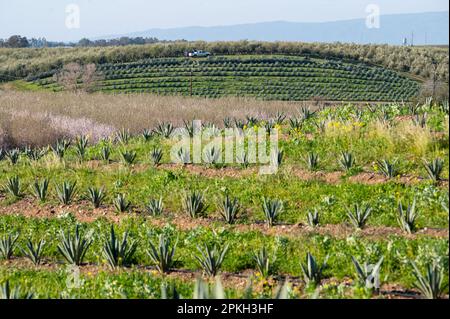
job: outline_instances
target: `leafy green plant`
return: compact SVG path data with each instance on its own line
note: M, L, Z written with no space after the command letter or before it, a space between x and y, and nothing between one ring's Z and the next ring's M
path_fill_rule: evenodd
M122 240L117 237L113 226L111 226L110 234L109 238L105 242L103 248L103 255L106 260L111 268L114 268L129 265L132 261L132 259L137 247L137 242L133 240L128 241L128 232L124 233Z
M184 196L182 204L185 212L188 213L191 218L196 218L200 216L204 216L208 207L205 203L204 200L204 196L201 192L194 190L194 191L186 193Z
M314 227L318 226L320 223L320 218L319 213L317 209L316 209L312 211L308 211L307 216L307 222L309 226Z
M131 165L135 162L136 158L136 152L132 151L129 151L128 150L120 152L123 163L127 165Z
M46 242L42 239L35 243L33 243L29 238L24 249L22 249L23 254L29 259L33 262L34 265L39 265L41 261L42 258L43 248Z
M92 204L93 204L94 208L99 208L102 204L106 196L106 194L104 190L104 188L89 187L87 190L87 197Z
M143 136L144 141L148 142L153 137L153 133L152 131L148 129L144 129L142 133L142 138Z
M61 231L61 242L58 246L58 250L60 253L69 264L76 265L81 265L86 254L88 250L92 243L92 239L88 236L83 236L80 230L80 226L76 224L75 232L73 236L68 231L66 235Z
M351 152L341 152L341 156L339 159L339 163L344 170L348 171L355 166L355 159Z
M320 282L322 278L324 269L327 267L328 256L327 255L322 265L319 265L313 256L308 252L306 256L306 260L305 263L301 263L300 265L302 270L304 280L307 285L317 286Z
M423 164L425 168L429 178L434 182L436 182L440 180L440 176L443 170L444 165L444 161L440 158L436 158L430 162L424 160L424 164Z
M283 203L281 200L273 199L275 200L270 199L266 199L264 196L262 206L263 212L265 216L266 222L269 227L271 227L275 224L277 220L279 215L282 213L283 209Z
M350 221L355 228L360 229L364 228L370 214L371 214L372 208L368 205L367 204L364 208L358 204L354 204L353 206L353 210L347 208L347 215Z
M4 187L6 191L8 191L14 198L18 198L21 197L21 184L20 179L16 174L15 176L9 177Z
M42 157L46 155L47 151L46 149L41 149L35 148L31 149L31 148L25 151L27 157L32 161L37 161L41 159Z
M231 199L229 195L227 194L223 200L218 204L220 211L220 213L224 220L229 224L234 224L240 212L241 208L241 207L237 198L235 198Z
M152 163L156 166L157 166L160 164L163 154L162 149L158 148L153 148L153 149L150 154L150 158Z
M159 240L158 244L149 243L150 248L147 252L151 260L156 266L160 273L165 273L169 271L172 267L174 263L174 255L177 244L176 242L172 247L170 239L166 237L162 234L160 234L158 240Z
M14 234L16 235L14 235L10 234L6 236L6 235L1 238L0 239L0 257L3 259L10 260L13 255L14 249L19 236L19 234Z
M352 256L352 261L355 268L356 272L357 279L359 284L367 289L373 290L374 288L377 292L380 288L380 271L381 265L385 257L381 257L379 261L375 264L368 264L366 261L362 264L359 263L356 258Z
M56 142L55 146L52 146L52 150L54 154L59 160L63 160L66 152L70 145L70 141L65 139L61 139Z
M57 196L60 202L65 205L69 205L71 202L76 192L76 182L71 182L65 181L61 184L56 186L56 188Z
M417 214L416 209L416 200L415 198L410 206L408 203L408 207L405 210L401 202L399 202L398 207L398 213L397 220L401 229L406 232L410 234L415 231L416 225Z
M131 205L131 203L127 201L125 195L123 194L118 194L116 198L113 201L114 206L117 211L120 212L124 212L128 211Z
M211 247L204 243L203 249L201 246L197 246L198 252L199 250L200 255L193 255L206 274L207 275L213 277L217 274L222 264L226 254L228 250L228 245L225 245L222 250L215 245Z
M444 274L443 273L443 268L438 265L435 261L427 264L425 274L422 273L414 262L410 260L413 270L413 274L416 279L414 286L422 293L425 298L430 299L436 299L440 298L444 291L445 287L443 283Z
M391 162L385 159L381 160L379 160L378 163L379 168L383 175L387 177L388 178L393 178L397 176L398 175L398 171L396 167L396 162Z
M7 281L0 285L0 299L12 300L15 299L32 299L34 296L34 294L28 291L23 290L21 286L19 285L18 285L13 288L10 285L10 284L9 280L5 280Z
M44 178L44 179L40 181L36 180L34 181L33 188L34 193L37 199L38 198L41 202L45 202L46 200L48 189L49 183L48 179Z

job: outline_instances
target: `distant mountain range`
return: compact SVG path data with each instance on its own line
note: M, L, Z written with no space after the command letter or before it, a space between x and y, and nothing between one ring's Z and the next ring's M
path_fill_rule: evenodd
M327 42L370 43L401 45L406 37L408 44L412 42L416 45L434 44L449 45L449 12L432 12L430 13L383 15L380 18L380 28L366 28L366 19L358 19L328 22L308 23L280 21L224 26L202 27L197 26L166 29L151 29L144 31L121 35L113 35L102 38L110 39L123 36L134 37L155 37L162 40L176 40L183 39L191 41L199 40L210 41L228 41L241 40L278 41Z

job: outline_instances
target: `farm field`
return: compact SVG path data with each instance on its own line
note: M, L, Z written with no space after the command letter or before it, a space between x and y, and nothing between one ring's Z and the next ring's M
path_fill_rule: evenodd
M138 86L128 95L112 95L104 92L76 95L64 92L1 92L0 107L2 136L0 156L0 283L6 288L6 283L21 297L48 298L173 298L177 297L282 298L448 298L448 205L449 159L448 103L434 103L430 100L423 104L391 103L368 105L345 103L324 107L285 101L264 101L227 98L204 99L134 94L141 88L140 75L147 81L160 66L132 63L101 66L109 72L105 81L112 90L122 90L118 81L133 79ZM189 163L180 147L177 154L185 163L173 164L170 155L175 143L172 137L176 127L182 127L185 135L192 135L194 118L202 120L204 129L216 137L223 137L227 128L250 132L260 130L279 133L279 146L275 159L279 166L276 174L260 175L258 165L245 160L224 163L208 149L205 163ZM427 270L442 280L430 290L418 283ZM365 93L395 100L402 91L388 90L385 95L375 87ZM55 126L55 119L64 119L65 128L46 130L45 136L34 136L42 127ZM172 69L179 76L184 60L171 60L174 65L165 66L168 80ZM362 84L367 87L383 74L371 69ZM254 72L246 69L231 71L228 66L206 67L209 72ZM398 81L410 82L390 74ZM218 110L212 116L209 108ZM336 77L337 84L346 83Z
M150 59L124 63L107 63L97 64L97 70L102 78L97 84L97 90L112 93L149 93L165 95L195 96L213 98L230 96L255 98L265 100L278 100L293 101L310 100L317 98L334 101L408 101L419 92L420 82L391 70L357 62L350 63L335 59L320 59L307 56L259 55L234 55L232 56L216 56L204 59L168 58ZM27 78L45 90L58 91L62 89L52 76L58 71L54 69Z

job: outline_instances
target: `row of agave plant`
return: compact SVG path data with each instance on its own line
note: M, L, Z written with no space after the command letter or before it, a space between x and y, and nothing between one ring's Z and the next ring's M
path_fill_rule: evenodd
M206 217L209 204L206 202L204 193L196 190L185 192L182 197L182 210L192 218ZM217 206L219 212L224 221L229 224L235 224L238 219L246 209L240 203L238 198L226 194L222 200L218 201ZM418 212L416 206L416 198L412 202L405 207L400 201L398 204L397 222L402 230L408 233L413 233L416 229L416 223L418 216ZM284 203L282 200L262 197L261 208L264 215L267 226L272 227L277 223L280 216L284 210ZM369 204L357 203L350 207L346 207L347 215L349 221L356 229L360 229L364 228L370 216L372 209ZM69 205L73 202L77 192L76 182L70 182L66 181L55 186L57 197L61 205ZM92 204L93 208L99 208L104 204L107 194L104 188L88 187L82 198L87 200ZM49 187L49 179L44 179L40 181L36 180L31 186L34 195L42 204L47 200ZM164 205L162 196L158 198L150 198L148 202L145 206L145 212L151 216L161 216L164 212ZM120 193L111 201L117 213L123 213L132 211L132 203L128 200L124 194ZM18 176L14 176L8 179L4 187L15 199L23 196L21 189L21 183ZM321 214L317 208L308 212L306 221L309 226L314 227L320 225ZM448 207L443 204L443 208L448 212Z
M102 257L112 269L129 266L133 263L133 258L138 246L138 242L130 238L127 231L121 236L116 233L111 225L110 236L104 239ZM81 266L88 250L93 242L92 237L81 232L77 225L73 234L61 232L60 242L57 247L60 254L69 265ZM421 273L415 262L410 261L413 273L416 278L415 286L426 298L438 298L442 295L445 288L443 283L444 269L436 262L427 263L425 275ZM170 272L176 265L175 253L177 245L177 241L173 243L169 237L160 234L157 241L150 241L146 252L155 268L162 274ZM198 253L193 256L205 275L212 277L217 276L229 249L229 245L221 246L204 244L197 246ZM375 264L365 262L361 263L353 256L352 261L354 266L358 285L372 291L378 292L380 288L380 273L383 257ZM318 262L312 254L307 252L305 262L300 263L304 282L307 287L318 287L323 279L323 272L327 267L328 255L323 262ZM266 248L262 248L252 254L256 269L263 279L273 275L273 266L275 258ZM34 242L28 238L26 245L20 248L23 254L36 265L41 264L45 242L41 240ZM10 234L0 239L0 257L11 260L19 235ZM3 287L3 297L17 296L15 294L5 294L5 287Z
M434 182L440 181L444 166L444 161L438 157L430 161L423 159L423 165L426 171L428 178ZM391 161L387 159L377 160L377 166L379 170L386 178L391 179L402 174L399 170L397 160ZM357 164L355 156L350 151L342 151L337 157L337 162L343 171L347 172L355 168ZM219 149L213 146L205 149L204 160L207 165L215 167L223 166ZM320 159L318 154L314 152L309 152L303 157L306 167L312 171L317 171L320 167ZM0 161L7 157L13 166L18 163L21 153L19 149L14 149L7 151L0 150ZM121 161L126 165L134 165L137 161L137 152L129 150L119 150ZM53 152L60 160L64 160L64 156L71 143L69 140L62 140L57 142L56 146L53 148ZM82 136L77 139L75 148L80 160L83 161L87 151L88 139ZM36 161L43 157L47 153L47 149L34 149L26 148L23 153L32 161ZM163 152L161 148L154 148L149 155L150 162L156 166L160 165L163 157ZM184 164L190 163L190 158L189 151L181 147L176 152L177 162ZM98 157L106 163L109 163L111 159L112 149L109 145L102 146ZM272 162L278 166L282 165L284 154L283 149L277 149L272 152L271 157ZM247 153L245 151L241 154L237 154L238 161L244 169L250 165Z

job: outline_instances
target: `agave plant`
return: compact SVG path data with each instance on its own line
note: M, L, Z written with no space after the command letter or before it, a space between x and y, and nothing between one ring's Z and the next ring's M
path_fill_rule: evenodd
M246 124L248 127L252 127L258 124L258 119L256 117L247 115L246 118Z
M317 209L313 210L315 211L309 211L307 214L307 222L309 226L314 227L318 226L320 222L319 213Z
M377 292L380 288L380 271L381 265L385 257L381 257L379 261L375 264L368 264L366 261L362 264L359 263L356 258L352 256L352 261L356 270L356 274L359 284L363 286L368 289L375 289Z
M12 165L14 165L18 163L20 156L20 150L16 148L17 149L12 149L6 152L6 156L9 160Z
M316 112L315 111L311 111L310 108L304 106L304 107L301 108L299 112L301 120L304 121L308 120L315 116L316 114Z
M106 260L111 268L114 268L129 265L132 261L132 259L137 247L137 242L133 240L129 241L128 238L128 232L125 232L123 236L122 241L117 237L113 226L111 226L110 234L109 239L106 240L103 249L103 255Z
M305 157L304 160L309 170L315 170L318 168L319 160L319 155L313 152L309 152Z
M381 172L388 178L393 178L398 175L398 172L396 166L396 162L391 162L385 159L378 161L378 165Z
M44 179L40 181L36 180L35 181L33 185L33 190L36 197L38 199L42 202L45 202L46 200L48 189L49 183L48 179L44 178Z
M206 275L213 277L217 274L223 262L225 256L228 250L228 245L225 245L222 250L215 245L211 247L204 243L203 249L201 246L197 246L198 252L199 250L200 255L193 256L196 258Z
M177 162L184 165L190 162L190 154L188 149L187 151L184 147L180 147L176 152L175 154Z
M147 252L151 260L156 266L156 267L160 273L165 273L169 271L172 267L174 263L174 255L177 243L175 243L172 247L170 239L166 237L162 234L160 234L158 240L159 240L158 244L149 243L150 248Z
M350 221L355 228L360 229L364 228L365 225L372 210L370 206L366 205L364 208L358 204L354 204L353 209L354 210L349 210L351 209L347 208L347 215Z
M172 124L170 123L162 122L158 124L154 130L155 133L160 136L165 138L169 138L172 134L174 130L174 128Z
M228 194L225 197L219 204L220 213L224 220L229 224L234 224L237 218L239 213L240 213L241 207L237 198L233 198L232 200Z
M142 133L143 140L147 142L148 141L153 137L153 133L152 131L148 129L144 129Z
M265 247L260 248L258 251L253 253L253 260L254 260L256 264L256 268L263 278L267 278L270 274L271 268L271 262L268 251Z
M27 157L32 161L37 161L43 157L46 153L47 152L46 149L42 149L34 148L32 149L30 148L25 151Z
M108 163L110 159L111 151L111 149L109 145L106 145L102 147L100 151L100 157L104 162Z
M150 158L152 163L156 166L157 166L160 164L163 154L162 149L158 148L153 148L153 149L150 154Z
M281 200L273 199L275 200L270 199L266 199L264 196L262 206L263 212L265 216L266 222L269 227L273 226L277 220L278 216L282 213L283 209L283 203Z
M425 168L429 178L434 182L436 182L440 180L440 176L442 172L444 166L444 162L441 158L437 158L429 162L425 160L424 159L424 164L423 164Z
M194 190L194 191L186 193L184 196L183 201L183 208L186 213L188 213L191 218L197 218L197 217L205 215L208 207L205 203L204 200L204 196L201 192Z
M148 203L146 207L147 210L150 215L154 216L158 216L162 214L163 212L164 205L163 204L163 200L161 196L159 199L151 198Z
M131 151L125 150L127 151L122 151L120 152L122 160L125 163L123 164L131 165L135 162L136 158L136 152L132 151Z
M46 242L42 239L35 243L33 243L29 238L26 245L22 250L23 254L29 259L33 262L34 265L39 265L41 261L42 256L43 248Z
M281 125L283 124L286 119L286 114L282 112L278 111L276 115L275 114L275 119L274 119L276 124Z
M415 114L412 119L414 125L419 126L417 127L425 128L427 125L427 113L422 113L424 114Z
M106 196L106 194L104 190L104 188L89 187L87 190L87 197L92 204L93 204L94 208L99 208L102 204Z
M216 276L214 285L210 285L206 282L201 279L201 277L197 277L194 289L193 295L193 299L226 299L226 295L220 277Z
M321 266L316 262L315 258L308 252L306 256L306 262L301 264L300 263L303 274L304 280L308 286L309 285L317 286L320 282L321 281L324 269L327 267L328 256L327 255L324 261Z
M216 165L220 163L220 159L221 153L220 155L220 150L214 146L213 146L205 149L204 154L204 159L206 164L211 165Z
M344 170L348 171L355 166L355 159L352 153L348 152L341 152L341 156L339 159L339 163Z
M239 164L244 168L248 168L249 164L249 160L247 152L243 151L237 155L237 163L241 163Z
M125 130L123 127L121 130L116 133L116 141L122 144L128 144L130 139L131 139L131 135L129 131L130 130Z
M164 281L161 285L161 299L163 300L170 299L179 300L177 299L182 299L182 297L178 292L174 283L172 281L169 285L165 282Z
M416 209L416 200L414 199L411 205L407 205L409 206L405 210L401 202L399 202L398 207L398 213L397 220L402 230L410 234L415 231L416 225L417 214Z
M241 119L237 119L235 118L234 120L234 124L237 129L241 129L242 130L244 128L245 124Z
M290 118L289 121L289 123L291 130L298 130L302 129L303 125L303 120L298 118Z
M0 161L2 161L6 156L6 151L4 149L0 147Z
M284 153L283 149L277 150L279 149L276 149L272 151L271 156L271 162L272 164L277 166L277 167L281 166L283 159Z
M224 129L225 128L232 128L232 122L231 118L227 117L226 116L223 120Z
M426 265L426 271L424 275L422 273L414 262L410 261L413 268L413 274L416 279L414 286L423 294L425 298L430 299L436 299L440 298L444 291L445 287L443 283L444 274L443 272L443 268L438 265L435 261L430 263Z
M61 184L56 186L57 196L62 205L69 205L71 202L76 192L76 182L69 182L65 181Z
M54 154L59 160L63 160L66 152L70 145L70 141L65 139L62 139L57 141L55 146L52 146L52 150Z
M82 135L83 136L78 137L75 142L75 150L77 155L82 162L84 160L88 144L88 139L86 136Z
M9 280L8 280L1 285L0 286L0 299L12 300L15 299L32 299L34 296L34 294L28 291L23 290L21 286L15 286L13 289L10 285L10 284Z
M21 185L19 177L16 174L15 176L9 177L4 187L6 191L8 191L14 198L18 198L21 197Z
M125 195L123 194L118 194L116 198L115 198L113 202L115 209L119 212L124 212L128 211L131 205L131 203L127 201Z
M12 235L10 234L7 236L3 236L0 240L0 258L8 260L12 257L17 240L18 240L19 234Z
M86 254L88 250L92 243L92 239L88 236L83 236L80 230L80 226L76 224L75 232L73 236L68 231L66 235L61 231L61 242L58 246L58 250L68 263L74 265L81 265Z
M183 120L184 126L184 131L188 137L193 137L194 135L195 128L194 123L193 121L189 121Z

